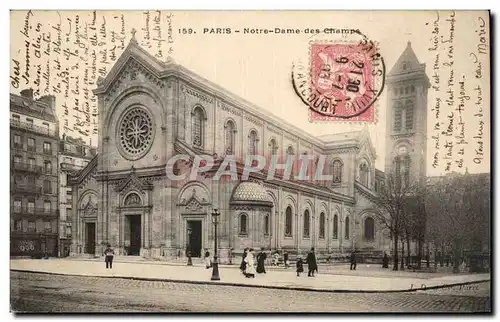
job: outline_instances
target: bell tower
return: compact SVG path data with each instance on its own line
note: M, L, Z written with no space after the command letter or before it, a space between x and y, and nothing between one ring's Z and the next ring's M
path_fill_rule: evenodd
M425 72L425 64L419 63L409 41L405 49L389 73L386 80L387 90L386 140L385 167L385 173L392 173L403 183L410 183L424 180L426 175L427 122L427 96L430 85L429 80Z

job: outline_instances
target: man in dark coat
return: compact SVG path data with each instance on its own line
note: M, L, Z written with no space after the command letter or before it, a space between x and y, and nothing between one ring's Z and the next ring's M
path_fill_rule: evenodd
M384 268L388 268L389 260L387 255L384 251L384 254L382 266Z
M350 270L356 270L356 265L357 265L356 261L356 257L355 252L354 250L351 254L350 261Z
M288 268L289 266L289 255L287 251L285 251L283 255L284 265L285 268Z
M261 252L257 255L257 273L266 273L264 263L265 265L265 260L267 259L267 255L264 250L264 248L261 248Z
M246 268L246 264L245 259L247 255L248 251L248 248L246 248L245 247L244 252L242 256L242 260L240 265L240 269L243 274L245 274Z
M306 262L308 266L308 277L314 277L314 272L318 269L315 255L314 248L311 248L311 250L308 254L306 260Z

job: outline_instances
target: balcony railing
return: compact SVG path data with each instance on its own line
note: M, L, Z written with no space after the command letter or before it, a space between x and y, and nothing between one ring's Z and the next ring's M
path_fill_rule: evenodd
M43 172L43 167L33 164L24 162L13 162L12 164L12 168L13 170L30 172L33 173L37 173L39 174Z
M39 186L28 184L14 184L12 188L13 188L13 190L17 192L21 192L30 193L39 194L42 192L42 188Z
M30 208L28 207L16 207L12 206L11 209L11 213L14 214L32 215L37 216L58 216L58 210L56 209L47 209L39 207Z
M78 166L74 164L64 162L60 164L60 169L63 171L78 171L84 168L85 167L79 166Z
M10 126L29 131L48 136L57 136L57 132L54 130L48 129L48 128L32 124L33 123L23 122L15 119L11 119L10 122Z

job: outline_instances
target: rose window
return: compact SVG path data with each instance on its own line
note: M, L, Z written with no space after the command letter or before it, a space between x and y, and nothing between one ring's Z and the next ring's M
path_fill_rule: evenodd
M138 159L148 151L152 143L154 134L153 131L153 123L152 118L144 108L134 108L127 112L124 116L120 125L119 132L119 138L123 151L134 159Z

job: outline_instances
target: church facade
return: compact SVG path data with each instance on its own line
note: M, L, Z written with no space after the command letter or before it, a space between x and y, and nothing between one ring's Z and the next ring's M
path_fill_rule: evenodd
M291 253L305 253L313 246L321 256L344 256L354 250L380 253L392 250L389 234L378 221L372 199L385 176L383 172L375 169L376 154L367 130L316 137L271 115L172 61L161 62L142 49L134 38L106 77L98 81L99 129L98 155L77 175L72 178L73 192L72 255L101 254L106 244L110 244L118 254L167 259L184 255L189 245L193 256L201 256L205 248L214 249L214 227L211 214L214 208L219 209L218 245L220 262L227 262L229 253L237 254L247 247L286 250ZM332 180L322 182L286 180L279 176L269 181L263 173L252 173L248 180L213 180L214 171L209 171L191 181L188 175L182 180L170 180L167 171L179 174L189 170L196 155L210 155L218 162L227 155L243 161L246 155L304 155L326 155L326 172L332 175ZM391 133L387 159L410 172L409 159L414 164L420 164L413 147L420 142L415 134L423 119L417 117L417 106L410 112L410 104L404 103L405 111L389 114L388 124L404 122L405 132ZM399 108L407 86L405 98L416 97L413 103L425 110L424 95L427 89L421 79L421 65L412 61L398 61L389 76L388 105ZM190 159L171 164L169 160L177 154L188 155ZM407 49L401 57L412 60L416 58ZM403 96L398 96L401 87Z

